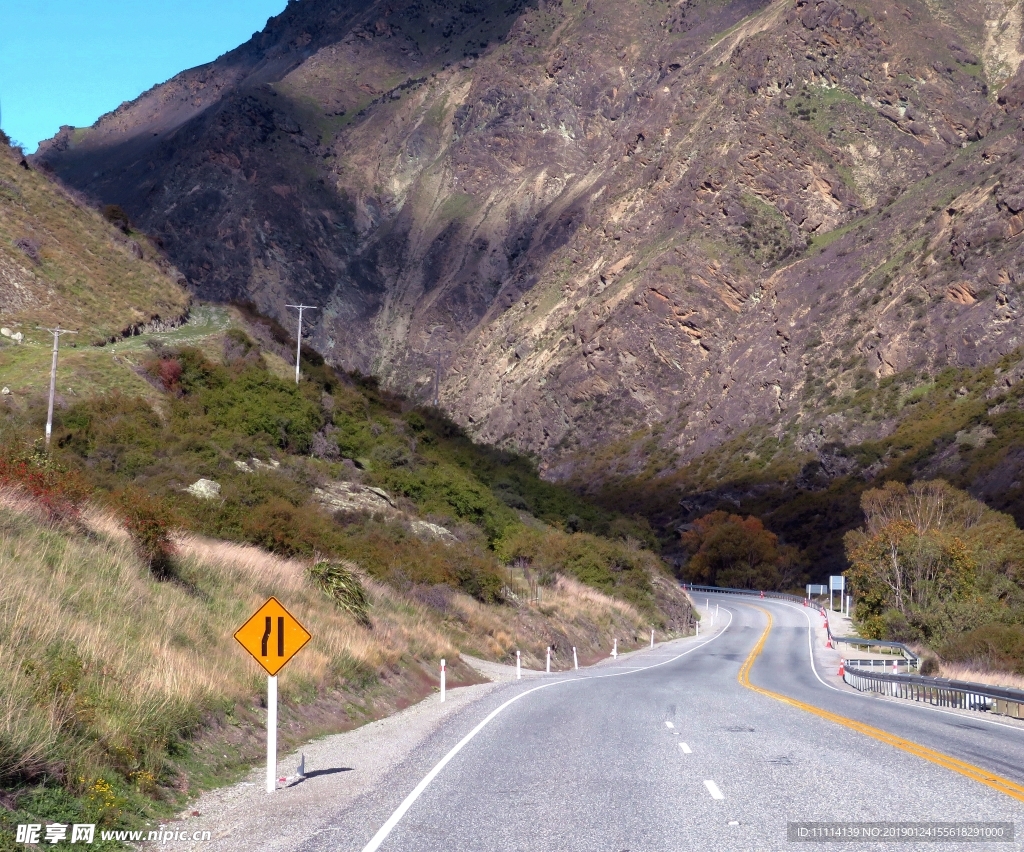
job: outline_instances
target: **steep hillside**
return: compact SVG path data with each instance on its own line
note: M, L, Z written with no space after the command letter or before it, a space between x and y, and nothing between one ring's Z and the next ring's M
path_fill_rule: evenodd
M621 647L645 645L650 622L634 607L563 577L546 589L544 605L487 605L456 591L427 600L370 579L350 564L278 558L261 549L187 535L175 536L176 579L157 577L126 528L112 513L84 504L74 518L54 523L40 503L11 488L0 463L0 576L5 591L0 606L4 708L0 723L0 849L16 850L15 829L20 823L97 823L100 829L137 828L171 814L200 789L240 777L265 754L265 688L254 664L232 638L233 631L270 595L276 595L312 633L312 641L281 674L279 731L283 750L323 734L350 729L435 692L437 659L448 659L448 688L481 681L459 657L459 652L507 660L521 648L524 667L543 667L547 635L554 632L578 647L581 661L607 655L608 636L619 636ZM572 665L571 650L561 647L555 667ZM115 850L124 846L110 841L96 847Z
M780 440L811 440L829 406L895 373L984 365L1018 346L1024 195L1017 159L1022 147L1021 4L1017 2L758 0L587 0L526 4L481 0L455 13L429 0L348 5L308 0L293 3L248 44L209 66L184 73L83 130L66 129L38 157L80 190L122 205L161 241L197 293L214 298L247 298L283 320L286 300L319 305L312 342L331 362L374 371L392 385L426 396L440 362L442 404L477 436L526 448L542 457L549 476L569 478L596 447L618 439L657 447L668 467L683 464L757 426ZM839 410L847 442L879 438L887 427Z
M20 152L0 143L0 324L31 342L45 339L34 327L60 325L81 331L79 345L111 340L152 324L174 324L187 312L189 301L182 276L141 235L131 231L129 224L121 220L122 229L82 204L43 175L30 168ZM4 335L0 343L10 342L11 335Z

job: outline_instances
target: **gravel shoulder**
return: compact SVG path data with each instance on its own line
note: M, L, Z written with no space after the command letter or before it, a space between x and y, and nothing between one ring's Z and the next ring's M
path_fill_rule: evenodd
M165 830L189 834L210 831L211 841L174 840L137 844L140 850L170 849L203 852L251 852L254 848L283 852L297 849L322 831L324 820L348 808L358 798L376 789L419 747L457 714L474 711L474 706L517 679L515 667L462 655L462 660L488 679L487 683L447 690L444 704L436 694L397 713L346 732L321 738L278 760L278 776L295 776L301 753L305 756L305 779L293 779L272 794L265 793L265 764L254 767L243 781L200 794L175 820L162 826ZM627 666L634 655L641 659L651 653L647 648L598 661L587 669ZM566 671L543 672L522 668L523 681L565 676ZM657 649L674 647L676 642L656 644Z
M313 816L324 809L339 810L373 788L451 714L474 703L494 690L499 684L489 683L448 690L443 705L435 695L388 717L346 732L310 742L299 750L305 755L305 778L282 786L272 795L265 791L265 765L254 768L242 782L201 794L177 820L167 825L167 830L192 833L210 830L213 842L174 841L174 849L210 852L249 852L256 847L265 850L294 849L316 832L318 820ZM278 776L294 776L300 759L299 751L278 759ZM168 848L155 842L140 845L140 849ZM200 816L188 816L197 810Z
M443 704L436 694L390 716L352 730L306 743L300 750L278 759L278 776L295 776L301 753L305 755L305 778L293 780L270 795L265 792L265 765L256 766L243 781L201 794L176 820L167 824L165 830L189 833L210 831L212 841L188 841L150 842L139 844L138 849L201 850L205 852L251 852L255 847L264 850L293 850L317 832L323 814L339 811L373 789L417 747L454 714L471 707L500 686L516 679L515 667L464 656L463 660L492 682L448 690ZM545 677L543 672L522 669L523 679Z

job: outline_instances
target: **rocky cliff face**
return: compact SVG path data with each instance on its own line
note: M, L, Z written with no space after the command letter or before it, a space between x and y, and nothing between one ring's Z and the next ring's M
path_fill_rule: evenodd
M750 428L818 435L823 407L892 372L984 363L1017 347L1024 272L1023 75L1020 1L656 0L473 0L456 7L431 0L391 0L369 4L295 1L246 45L205 67L184 73L81 131L66 128L38 157L64 180L126 210L156 236L202 298L249 300L285 321L289 301L317 305L311 342L332 362L371 371L425 399L441 364L440 402L480 437L537 452L551 476L570 476L593 450L643 433L683 462ZM858 423L854 412L840 424L848 441L870 437Z

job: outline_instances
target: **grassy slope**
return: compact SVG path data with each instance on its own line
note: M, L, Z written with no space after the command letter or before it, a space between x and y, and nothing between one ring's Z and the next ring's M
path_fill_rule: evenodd
M89 348L61 361L58 386L65 393L55 417L55 449L104 491L115 492L131 483L163 497L192 527L213 535L261 544L283 553L331 552L358 560L381 578L392 575L395 551L417 568L403 571L406 579L427 584L452 581L452 575L481 575L493 579L500 567L494 552L501 540L538 521L573 531L585 546L588 534L608 534L617 539L601 572L587 571L587 581L649 608L654 602L647 582L633 583L657 563L648 552L637 556L626 540L653 541L646 524L602 510L565 488L541 481L528 459L475 444L438 412L412 408L398 398L379 391L373 381L338 375L314 361L305 364L303 384L296 387L283 360L292 348L280 330L238 310L199 306L188 325L170 332L141 335L103 349ZM349 480L386 489L405 518L418 517L453 528L461 542L453 548L432 548L395 523L363 524L358 517L335 522L312 501L314 487ZM45 416L46 355L24 346L0 351L0 371L23 373L29 392L17 392L0 402L10 413L7 430L29 439L39 432ZM168 393L141 377L142 368L155 362L157 349L165 358L197 358L206 365L188 369L177 392ZM203 505L182 490L201 476L222 485L222 501ZM236 466L254 457L279 461L280 468L252 474ZM174 354L189 348L191 356Z
M229 635L263 598L274 593L309 627L316 638L282 676L285 728L297 739L357 724L429 693L436 659L463 651L508 661L521 648L527 665L540 666L548 644L565 660L576 645L583 661L603 656L613 635L625 648L643 643L653 625L665 636L687 628L690 610L651 552L638 546L650 529L592 505L563 487L542 482L529 460L475 444L438 412L413 408L360 377L337 376L312 358L297 388L285 359L292 350L282 331L237 309L198 306L188 324L173 331L140 335L106 347L79 347L61 360L54 454L80 471L104 501L129 484L150 493L187 528L277 548L277 556L255 547L188 535L178 538L171 579L157 580L116 522L94 510L84 530L50 525L9 495L0 509L0 579L8 590L0 631L6 702L0 730L0 785L19 809L7 821L53 818L86 822L99 813L110 823L138 823L174 808L185 791L229 779L260 758L260 677ZM31 439L41 432L48 357L42 346L0 349L0 370L21 373L24 385L1 401L6 438ZM373 630L362 628L313 586L306 573L318 553L351 560L369 590ZM313 500L313 487L341 479L386 488L402 516L329 515ZM180 386L170 393L144 374L161 358L186 364ZM452 528L459 540L448 544L415 536L408 519L423 518ZM201 475L221 482L221 500L205 504L181 490ZM279 462L280 468L247 474L234 463L256 457ZM311 437L317 430L332 448L327 459L311 456Z
M172 271L140 234L123 234L95 211L79 205L41 173L19 166L20 156L12 149L0 144L0 280L6 293L0 293L0 322L7 327L23 331L30 340L45 342L45 333L34 331L36 325L51 326L57 323L82 332L77 345L114 338L130 327L158 318L165 321L175 320L186 311L190 297L171 276ZM37 262L15 244L25 239L39 248ZM145 256L140 260L133 255L129 240L134 240Z
M486 606L459 592L447 596L443 611L363 576L371 602L371 629L362 626L319 590L308 577L308 561L286 560L254 548L186 536L178 538L179 581L158 582L137 555L129 536L107 512L88 509L80 527L49 524L33 503L9 491L0 491L0 579L6 592L0 607L0 694L0 775L7 802L18 810L0 816L4 829L20 821L99 821L106 826L138 824L172 809L188 791L235 777L260 756L262 675L230 635L267 596L274 594L310 629L314 639L280 675L284 748L309 736L352 727L432 691L436 659L463 651L508 661L520 647L527 665L538 666L552 637L576 644L584 658L603 654L612 634L627 646L644 643L649 621L633 607L565 579L544 592L543 606ZM464 682L468 672L456 665L450 677Z

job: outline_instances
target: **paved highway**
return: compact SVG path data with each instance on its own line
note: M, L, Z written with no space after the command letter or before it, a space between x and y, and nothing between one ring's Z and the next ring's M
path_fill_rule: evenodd
M786 840L788 821L1014 821L1019 839L1024 831L1024 728L848 693L821 682L812 669L808 636L813 611L768 600L744 601L720 595L719 631L709 638L679 640L586 671L508 685L450 720L389 778L387 785L343 812L330 815L304 849L403 852L463 851L674 852L681 850L769 850L795 847ZM1024 849L1022 838L1011 843L801 844L796 849Z

